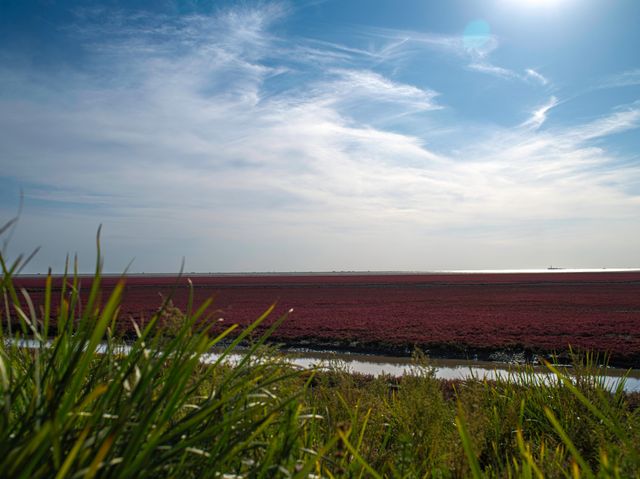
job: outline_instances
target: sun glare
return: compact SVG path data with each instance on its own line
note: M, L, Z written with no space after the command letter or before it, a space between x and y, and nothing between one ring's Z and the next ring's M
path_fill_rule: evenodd
M542 8L558 6L567 0L505 0L505 3L521 6L529 8Z

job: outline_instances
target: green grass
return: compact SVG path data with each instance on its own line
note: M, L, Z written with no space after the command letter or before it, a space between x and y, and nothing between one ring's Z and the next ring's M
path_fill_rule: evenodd
M31 478L129 478L193 477L230 478L382 477L405 478L434 477L640 477L640 411L621 388L608 392L594 356L576 357L571 378L549 366L553 381L543 381L529 368L493 382L473 380L452 383L437 379L426 357L416 356L413 376L372 378L347 372L337 365L328 371L296 370L266 340L283 318L255 340L255 330L271 312L271 307L248 328L238 333L215 364L203 364L200 359L232 332L233 326L215 338L200 328L208 304L190 304L183 315L167 301L129 343L114 334L116 321L130 321L117 313L125 280L107 297L102 297L100 249L90 289L81 292L77 274L66 274L62 293L54 298L49 275L44 304L32 304L28 292L15 289L13 277L27 261L21 258L9 263L2 253L0 352L0 476ZM226 360L240 342L251 339L251 345L232 366ZM22 347L20 339L32 338L35 348Z

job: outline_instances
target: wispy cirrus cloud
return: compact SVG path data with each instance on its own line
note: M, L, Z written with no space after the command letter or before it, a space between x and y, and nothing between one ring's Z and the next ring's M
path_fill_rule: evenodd
M468 68L475 71L492 75L507 79L519 78L519 75L515 72L511 70L501 67L492 64L484 61L477 62L473 62L468 64Z
M632 86L640 85L640 68L631 70L625 71L608 77L598 84L598 88L612 88Z
M435 91L422 89L414 86L393 81L377 73L367 70L356 70L334 69L329 71L329 77L320 82L316 87L318 94L314 101L325 99L328 103L336 105L353 105L363 102L392 104L387 106L387 111L394 106L399 107L406 112L435 110L442 108L434 101L438 95Z
M533 111L529 119L522 123L521 127L530 128L535 130L539 128L545 121L547 117L547 113L553 108L559 104L558 99L553 95L546 103Z
M498 36L491 34L473 36L436 34L406 30L398 30L378 28L371 28L363 30L364 35L386 40L377 50L368 53L384 61L391 61L400 59L416 51L417 47L441 51L461 60L464 67L471 70L505 79L526 81L533 80L541 85L546 86L550 84L549 80L533 68L528 68L522 73L515 70L494 64L491 60L491 55L500 45Z
M382 61L392 62L401 61L423 49L435 50L448 54L453 58L461 62L461 66L470 70L504 79L526 81L532 79L544 86L549 85L549 80L535 70L530 68L521 73L512 69L494 64L491 60L491 55L499 46L499 39L494 33L471 38L460 35L450 35L429 33L406 30L399 30L380 28L360 29L363 36L377 39L383 41L381 45L366 53Z
M640 127L640 103L636 102L632 104L620 107L612 114L599 118L574 129L572 134L578 139L582 141L590 140L604 137L635 129Z
M526 76L536 81L542 85L545 86L549 84L549 80L537 71L531 68L529 68L525 70L525 72Z

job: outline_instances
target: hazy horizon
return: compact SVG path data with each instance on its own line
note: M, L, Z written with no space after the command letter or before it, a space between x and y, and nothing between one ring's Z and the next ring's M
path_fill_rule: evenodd
M522 270L560 267L597 270L640 267L640 33L640 1L562 0L344 1L229 1L145 0L22 2L13 0L0 4L0 225L16 215L22 190L25 204L8 250L9 258L43 247L24 272L62 271L66 254L78 253L82 271L91 271L95 256L95 233L101 223L105 271L119 273L133 260L130 272L177 272L185 256L185 272Z
M548 267L546 268L512 269L440 270L353 270L281 271L187 271L140 271L136 272L124 271L119 272L107 271L101 272L105 276L120 276L124 274L128 276L174 276L181 275L185 277L196 276L219 276L223 277L230 276L290 276L353 275L373 275L445 275L468 274L530 274L585 273L603 273L640 272L640 267L634 268L576 268ZM46 275L47 271L42 272L21 272L17 276L37 276ZM95 264L93 269L79 269L79 274L83 276L92 276L95 271ZM52 274L57 276L63 274L64 270L60 271L52 270Z

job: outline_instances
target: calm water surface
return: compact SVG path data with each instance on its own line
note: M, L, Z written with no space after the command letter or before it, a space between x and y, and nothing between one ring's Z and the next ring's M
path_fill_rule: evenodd
M417 372L416 367L411 358L351 353L302 351L286 353L287 359L292 363L305 368L339 368L351 372L379 376L384 374L399 377L406 374L413 374ZM467 379L471 378L486 379L508 378L509 374L517 371L521 366L495 362L458 360L454 359L434 359L429 361L429 365L434 367L436 377L443 379ZM604 376L607 385L613 390L626 375L625 390L629 392L640 392L640 369L606 368ZM554 376L543 366L534 367L538 379L550 378ZM218 354L212 353L206 357L205 362L212 362L219 358ZM239 359L242 355L234 355L231 360ZM560 368L570 373L571 368Z
M420 369L412 362L411 358L351 353L303 351L285 352L285 358L293 364L305 368L338 368L350 372L379 376L384 374L399 377L406 374L416 374ZM466 379L470 378L487 379L508 378L509 374L517 371L519 366L495 362L437 359L429 360L429 365L434 367L436 377L443 379ZM640 392L640 369L627 370L619 368L605 368L603 376L608 386L613 390L626 375L625 391L630 392ZM535 366L536 377L543 380L553 376L543 366ZM19 346L29 348L38 348L40 343L35 340L27 339L18 341ZM221 354L213 352L203 355L202 362L211 363L219 359ZM226 360L233 362L239 360L244 356L240 353L229 355ZM106 344L101 344L98 348L98 353L107 351ZM121 351L126 354L130 350L130 346L124 346ZM570 373L570 368L563 369ZM47 341L45 347L50 346Z

